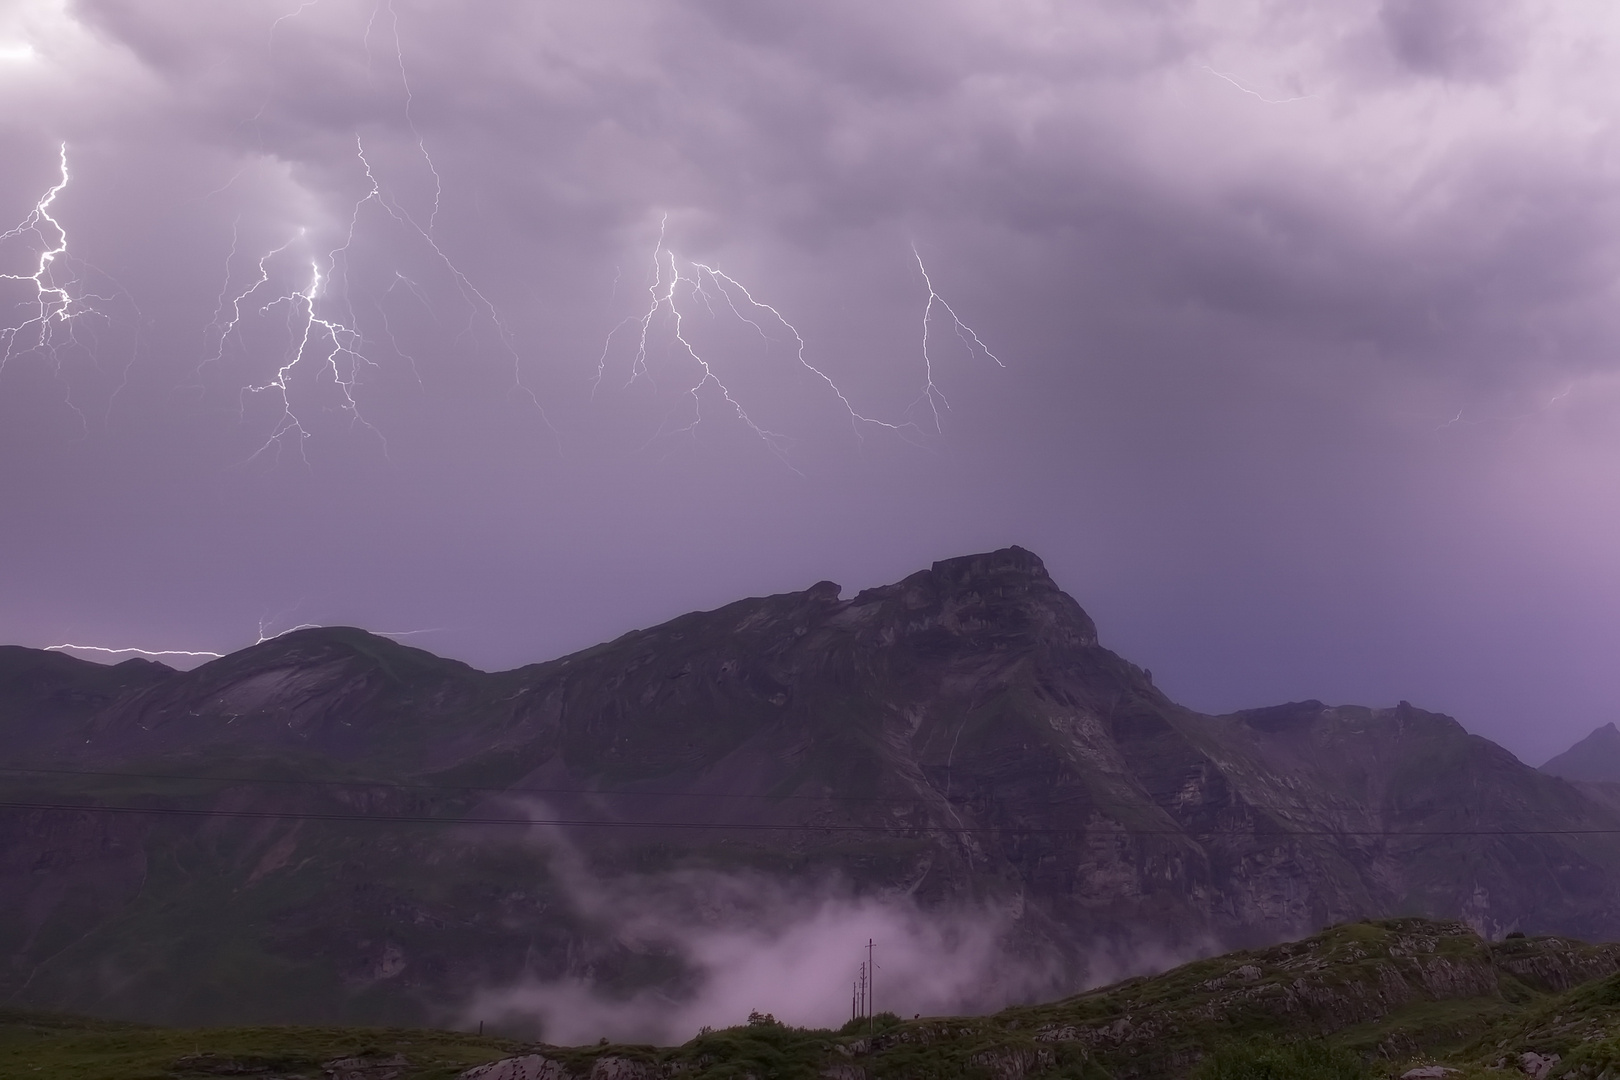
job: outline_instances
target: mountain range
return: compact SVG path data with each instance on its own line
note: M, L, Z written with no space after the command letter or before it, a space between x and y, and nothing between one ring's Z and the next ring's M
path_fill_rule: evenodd
M1196 956L1289 940L1347 920L1404 915L1460 920L1488 939L1519 931L1597 940L1620 938L1620 806L1603 785L1531 768L1450 718L1403 703L1383 709L1305 701L1211 717L1173 703L1143 670L1100 645L1096 625L1028 550L1014 548L940 562L899 582L845 598L833 582L685 616L560 659L490 674L353 628L300 629L183 673L140 659L108 667L38 650L0 647L0 1001L165 1023L467 1023L474 1014L539 1017L547 1037L634 1014L652 1036L686 1038L684 1001L734 1008L720 987L754 955L800 942L799 967L835 947L853 969L874 919L896 951L978 958L978 966L928 997L927 976L881 975L926 1007L963 1010L1072 990ZM737 993L786 992L756 978ZM575 998L605 1006L583 1018Z

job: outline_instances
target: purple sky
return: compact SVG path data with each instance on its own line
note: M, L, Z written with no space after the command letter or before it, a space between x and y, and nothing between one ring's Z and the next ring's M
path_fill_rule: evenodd
M1120 650L1187 705L1216 711L1306 697L1442 709L1536 763L1620 712L1620 473L1620 132L1620 14L1612 5L1414 0L1330 3L953 0L871 2L398 0L14 0L0 12L0 229L27 219L68 156L69 182L45 210L66 234L43 324L33 280L0 281L0 322L15 328L0 379L0 641L226 651L302 623L354 623L490 668L544 658L694 609L832 578L851 590L893 580L940 558L1017 542L1036 551ZM28 277L62 236L46 220L0 241L0 272ZM647 323L656 253L685 337L719 380L706 382L664 303ZM993 354L956 333L944 300Z

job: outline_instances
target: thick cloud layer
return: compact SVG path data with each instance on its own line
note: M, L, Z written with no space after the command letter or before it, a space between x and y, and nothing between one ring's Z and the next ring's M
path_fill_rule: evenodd
M1123 650L1187 703L1212 710L1304 697L1437 707L1538 761L1613 715L1620 582L1610 550L1616 519L1616 16L1605 6L1401 0L1332 3L756 3L704 0L579 5L352 0L270 3L20 0L0 17L0 220L29 226L0 242L0 272L28 276L67 232L45 280L0 281L0 321L17 327L0 379L0 638L220 651L301 622L356 622L489 667L539 658L697 607L831 577L857 588L898 577L936 558L1014 542L1035 548ZM28 212L55 182L63 143L71 178L38 222ZM75 317L27 325L43 299Z

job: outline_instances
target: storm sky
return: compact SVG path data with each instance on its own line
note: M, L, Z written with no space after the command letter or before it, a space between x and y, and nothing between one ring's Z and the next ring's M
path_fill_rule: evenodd
M1536 763L1620 713L1620 478L1620 132L1620 13L1611 4L1393 0L1315 4L1211 2L604 0L588 4L497 0L9 0L0 10L0 230L0 325L0 641L226 651L302 623L357 624L489 669L547 658L686 611L833 578L850 594L959 554L1021 543L1098 619L1104 643L1139 663L1177 700L1211 712L1302 698L1440 709Z

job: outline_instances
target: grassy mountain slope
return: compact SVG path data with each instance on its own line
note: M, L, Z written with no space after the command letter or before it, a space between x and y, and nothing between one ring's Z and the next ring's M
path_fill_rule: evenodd
M1392 1076L1436 1061L1472 1077L1504 1065L1510 1077L1558 1054L1559 1072L1593 1078L1620 1059L1620 945L1595 946L1553 937L1487 942L1461 925L1410 919L1345 924L1294 943L1216 957L1059 1001L981 1016L854 1021L839 1032L787 1028L764 1017L669 1048L613 1045L567 1048L445 1032L312 1028L178 1030L27 1014L0 1014L0 1079L44 1074L76 1080L150 1080L224 1075L340 1077L344 1080L483 1080L688 1077L855 1078L1178 1077L1196 1074L1205 1058L1261 1037L1281 1046L1326 1040L1363 1065L1365 1076Z

